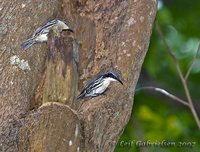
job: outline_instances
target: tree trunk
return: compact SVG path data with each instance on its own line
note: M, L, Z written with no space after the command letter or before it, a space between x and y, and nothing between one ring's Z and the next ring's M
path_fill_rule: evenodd
M156 12L156 0L101 0L97 1L85 0L66 0L60 1L56 0L48 1L0 0L0 17L1 21L0 26L0 133L0 151L26 152L33 151L39 152L74 151L113 151L122 132L130 117L133 104L133 99L135 87L139 76L141 67L148 47L153 23ZM123 86L116 83L111 84L106 96L99 96L95 98L82 100L81 102L76 102L76 97L86 83L98 73L109 68L115 68L121 71L124 84ZM51 18L58 18L65 21L69 21L75 32L74 34L63 32L60 37L56 37L53 32L49 34L49 39L47 44L36 44L26 51L22 51L19 44L24 40L30 37L34 30L45 22Z

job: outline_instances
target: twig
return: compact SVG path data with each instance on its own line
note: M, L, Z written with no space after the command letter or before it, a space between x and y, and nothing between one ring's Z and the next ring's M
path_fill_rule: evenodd
M188 69L184 78L186 80L187 80L189 76L195 62L197 58L198 54L200 51L200 44L199 42L198 48L196 54L193 58L193 59Z
M182 84L184 88L185 93L188 101L189 107L193 115L199 129L200 129L200 121L197 114L192 101L190 93L188 88L186 79L185 79L181 70L178 62L174 54L173 53L173 52L167 43L160 28L158 23L156 21L156 28L166 48L168 52L174 61L178 72L178 74L181 80Z
M189 105L190 109L192 113L199 128L200 128L200 121L197 114L193 104L189 90L187 84L186 80L184 78L179 65L176 65L178 72L182 82L183 87L184 87L185 92Z
M166 40L162 32L158 23L157 21L156 24L156 29L158 32L164 44L167 49L168 52L174 61L176 64L177 62L177 61L176 57L171 49L168 45Z
M187 101L185 101L172 94L165 90L161 88L154 87L150 86L146 87L142 87L136 90L136 91L145 90L152 90L160 93L178 102L188 107L189 107L189 103L188 105Z

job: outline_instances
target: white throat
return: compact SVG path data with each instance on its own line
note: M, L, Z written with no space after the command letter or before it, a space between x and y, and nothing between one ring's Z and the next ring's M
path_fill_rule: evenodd
M111 78L105 78L103 82L103 85L106 87L108 87L110 83L110 82L115 81L117 81L115 79Z
M66 30L70 29L69 28L65 23L59 20L58 21L58 28L61 28L61 30L65 29Z

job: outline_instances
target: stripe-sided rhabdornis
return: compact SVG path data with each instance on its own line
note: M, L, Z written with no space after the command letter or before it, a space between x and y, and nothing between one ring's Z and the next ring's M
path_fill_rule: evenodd
M51 20L46 23L40 27L36 29L31 38L26 40L21 44L21 48L25 50L32 46L32 45L36 43L47 42L48 38L48 34L50 30L51 29L55 31L60 33L61 32L64 30L68 30L72 32L73 32L73 30L69 28L69 26L65 23L64 22L57 19L52 19L54 20Z
M98 75L88 83L87 84L81 92L79 96L78 95L77 100L83 99L85 97L94 97L104 94L108 88L109 84L113 81L117 81L121 83L122 84L123 84L121 80L120 79L119 73L118 72L114 70L109 70L111 71L108 71L102 74Z

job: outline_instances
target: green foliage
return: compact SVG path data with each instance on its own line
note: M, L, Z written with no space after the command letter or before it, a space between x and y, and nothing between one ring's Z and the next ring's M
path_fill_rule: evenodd
M164 96L154 92L138 91L135 96L132 116L115 150L117 152L138 152L142 151L155 152L187 152L189 151L196 152L200 150L200 132L190 111L188 108ZM157 18L168 44L177 58L184 74L186 73L197 50L200 34L200 1L196 0L191 1L185 0L168 0L161 9L157 12ZM138 83L138 87L149 85L163 88L183 99L186 100L184 90L172 59L167 52L156 30L153 29L150 46L144 62L140 79ZM199 54L188 79L188 84L192 98L196 105L200 104L199 85L200 87L200 52ZM154 146L146 146L146 148L139 143L149 141L150 143L154 143ZM163 141L164 145L156 146L156 142L162 144ZM197 105L195 110L199 110ZM172 145L166 145L166 143L170 144Z

